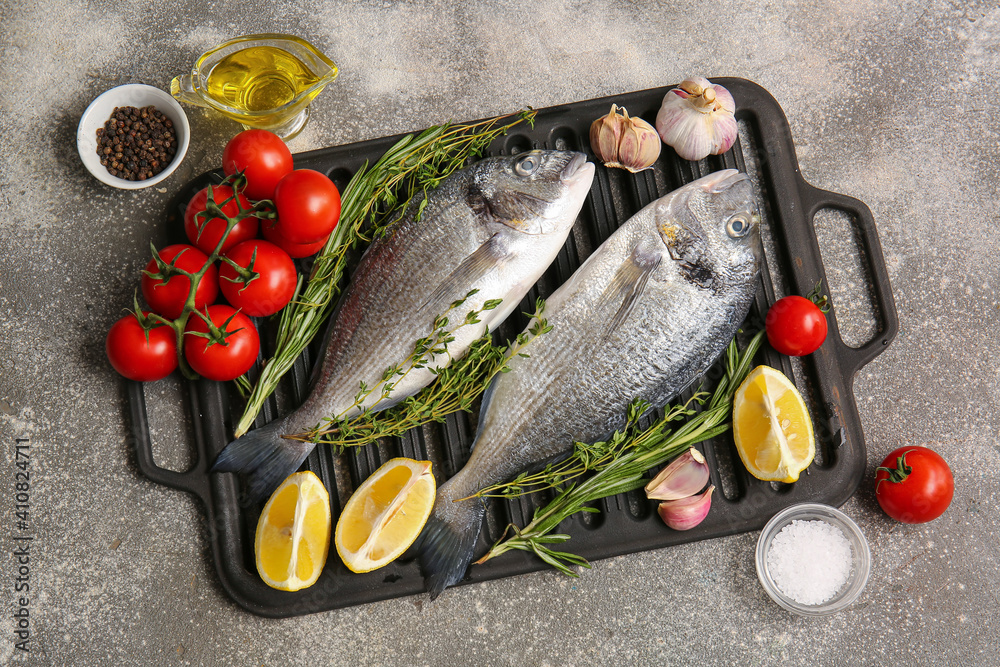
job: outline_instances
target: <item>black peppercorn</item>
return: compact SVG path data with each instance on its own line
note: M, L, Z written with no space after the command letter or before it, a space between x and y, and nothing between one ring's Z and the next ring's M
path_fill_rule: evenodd
M176 136L172 121L153 106L141 107L116 107L107 122L96 131L98 140L97 153L101 158L101 162L112 176L134 181L148 179L163 171L176 154Z

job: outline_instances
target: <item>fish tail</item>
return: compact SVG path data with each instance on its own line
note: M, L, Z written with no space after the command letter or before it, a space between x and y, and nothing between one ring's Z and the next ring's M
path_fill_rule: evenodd
M219 454L211 470L215 472L236 472L246 474L248 478L247 496L253 502L258 502L269 496L282 481L297 470L314 447L314 443L304 442L282 438L288 419L280 419L247 433L228 444Z
M454 503L448 496L439 494L438 502L421 535L418 550L418 555L428 591L432 600L448 587L457 583L463 578L472 559L475 545L479 535L485 511L485 504L479 499L471 499Z

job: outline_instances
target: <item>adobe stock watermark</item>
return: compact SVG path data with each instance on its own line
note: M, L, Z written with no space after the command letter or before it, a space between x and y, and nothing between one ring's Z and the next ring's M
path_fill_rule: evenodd
M32 624L31 606L32 602L31 580L32 548L34 537L31 509L31 444L27 438L16 438L13 444L14 450L13 465L11 485L13 505L12 544L12 570L11 574L13 597L12 613L13 617L13 642L16 650L25 653L30 652Z

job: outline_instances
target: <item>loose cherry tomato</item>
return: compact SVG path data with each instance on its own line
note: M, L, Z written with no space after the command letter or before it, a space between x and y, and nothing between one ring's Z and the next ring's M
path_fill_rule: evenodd
M145 382L159 380L170 374L178 366L176 339L174 330L163 324L157 325L146 331L133 312L113 324L107 335L105 349L112 367L119 373L128 379Z
M260 345L258 332L249 317L227 305L219 304L207 307L208 316L214 326L220 330L212 333L206 322L197 314L192 314L185 329L184 342L184 355L193 370L207 379L222 381L235 379L250 369L257 357Z
M201 190L191 199L186 208L184 218L185 233L192 244L208 256L214 252L226 230L227 221L219 216L208 219L205 213L208 199L208 187ZM212 187L213 199L225 215L235 217L240 211L240 203L244 209L249 209L251 205L246 197L242 193L235 197L233 188L227 185L216 185ZM240 242L254 238L258 230L258 217L248 216L237 222L224 241L220 251L222 253Z
M795 295L781 298L770 307L765 318L765 328L768 340L773 348L782 354L790 356L803 356L811 353L820 347L826 338L828 327L825 316L821 309L809 299Z
M329 235L316 242L303 244L293 243L284 238L278 230L277 225L270 221L264 221L261 226L261 230L264 238L281 248L293 258L302 258L314 255L322 249L329 237Z
M243 193L254 200L273 199L276 184L293 169L293 160L291 152L278 136L268 131L259 129L250 129L235 135L227 144L223 152L223 169L228 176L242 170L248 181Z
M924 523L937 518L945 511L953 498L954 480L949 467L942 457L932 450L923 446L900 447L890 453L876 470L876 497L881 507L889 516L898 521L911 524Z
M278 312L291 300L295 290L297 279L297 271L291 257L277 245L264 240L251 240L239 244L227 252L224 257L254 274L244 279L232 265L225 261L221 263L219 273L220 289L230 304L251 316L266 316Z
M293 170L278 182L274 195L274 202L277 209L277 229L281 236L293 243L302 244L315 243L329 235L335 228L339 220L341 205L339 192L335 184L325 175L312 169Z
M141 279L141 290L144 298L153 311L169 319L175 319L179 317L189 296L191 283L189 277L182 275L172 275L168 279L152 278L144 272ZM169 265L172 260L175 267L193 274L201 269L208 261L208 257L194 246L183 244L174 244L159 251L160 258ZM214 303L218 295L218 284L217 269L211 264L198 283L194 299L194 308L203 310L205 306ZM160 273L155 258L147 264L145 271L151 274Z

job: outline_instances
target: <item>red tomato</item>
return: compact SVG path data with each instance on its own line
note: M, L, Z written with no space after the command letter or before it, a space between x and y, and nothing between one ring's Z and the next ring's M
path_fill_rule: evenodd
M176 319L181 315L190 293L191 281L186 275L173 275L167 280L152 278L144 272L141 279L141 290L144 298L153 311L169 319ZM174 260L175 267L193 274L201 270L208 261L208 257L195 247L184 244L174 244L159 251L160 258L169 265ZM214 265L210 265L198 283L194 299L194 308L201 310L215 301L218 295L218 285L217 270ZM155 260L150 260L145 271L153 274L160 273Z
M942 457L932 450L923 446L900 447L890 453L876 470L876 496L881 507L889 516L898 521L911 524L924 523L937 518L945 511L953 498L954 480L949 467Z
M193 370L206 379L222 381L235 379L250 369L257 357L260 345L258 332L248 316L227 305L220 304L208 307L208 316L214 326L225 331L219 335L224 336L224 340L216 341L198 334L209 334L209 328L205 321L196 314L192 314L185 329L184 342L184 355Z
M302 244L315 243L329 235L335 228L339 220L341 205L339 192L335 184L323 174L313 170L304 169L293 171L280 180L275 190L274 200L277 211L277 230L284 238L293 243Z
M329 237L329 235L316 242L304 244L293 243L284 238L279 232L276 224L273 224L269 221L264 221L260 228L265 239L278 246L286 252L293 258L302 258L312 256L322 249Z
M278 312L291 300L295 290L297 279L297 271L291 257L277 245L263 240L251 240L239 244L226 253L226 258L253 272L248 282L244 281L235 268L226 261L222 261L219 272L220 289L230 304L251 316L266 316Z
M208 187L198 192L190 201L185 209L184 222L185 232L191 243L208 256L215 251L227 227L227 221L219 216L207 220L206 205L208 198ZM241 242L255 237L258 229L258 217L250 216L239 221L230 231L219 252L223 253L228 249ZM227 185L212 186L214 200L226 216L235 217L240 211L233 188ZM244 209L250 208L250 203L243 194L239 194L238 198ZM230 198L234 199L223 205Z
M162 324L153 327L147 332L134 314L130 313L112 325L106 338L105 350L112 367L127 379L146 382L159 380L170 374L178 366L176 339L174 330Z
M223 169L228 176L243 170L247 180L244 194L255 201L273 198L276 185L286 175L293 170L293 160L291 152L278 136L268 131L259 129L250 129L237 134L227 144L223 152Z
M820 347L826 338L828 327L825 315L815 303L801 296L794 295L781 298L770 307L765 318L765 327L768 340L773 348L782 354L790 356L803 356L811 353Z

